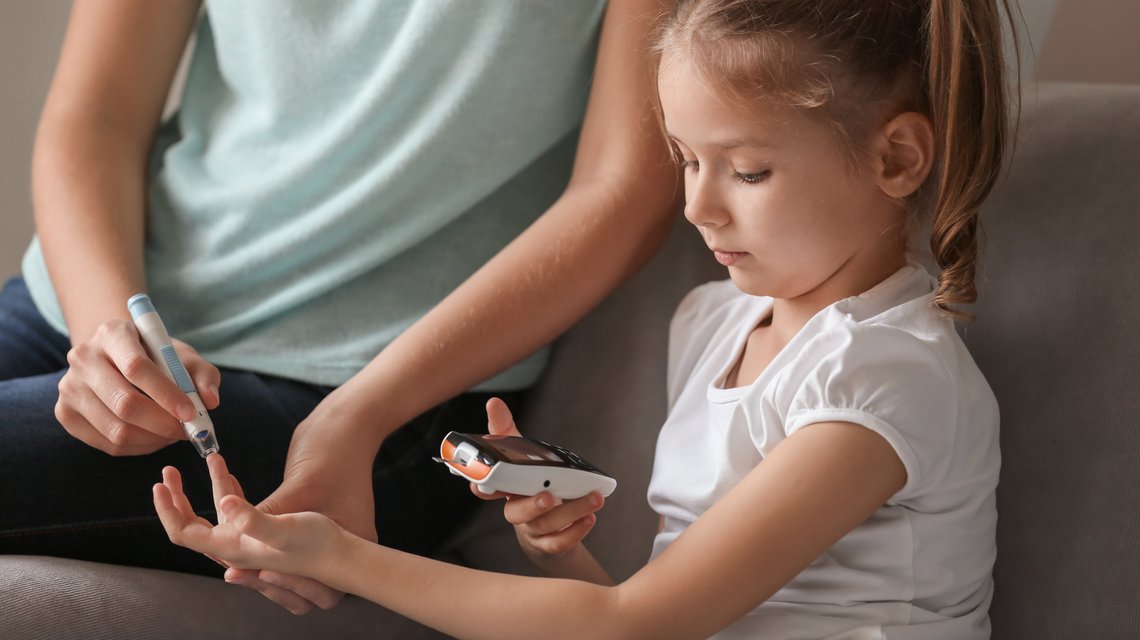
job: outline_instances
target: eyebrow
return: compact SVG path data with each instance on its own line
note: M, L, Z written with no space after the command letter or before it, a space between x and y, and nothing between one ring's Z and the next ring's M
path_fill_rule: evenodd
M717 141L710 143L713 145L723 149L732 149L744 147L767 148L776 148L779 146L771 142L750 137L744 137L734 138L721 141ZM666 135L675 142L683 144L679 139L670 132L666 131Z

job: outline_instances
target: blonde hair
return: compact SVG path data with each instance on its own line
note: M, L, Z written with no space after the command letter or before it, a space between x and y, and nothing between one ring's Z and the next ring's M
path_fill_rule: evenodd
M714 87L740 99L766 101L802 109L819 117L833 129L852 166L858 166L865 152L863 144L883 118L914 110L927 116L934 125L936 152L931 176L906 204L911 212L930 215L932 255L940 271L933 303L944 315L970 320L974 316L953 306L976 301L975 273L978 256L978 209L998 179L1006 147L1009 98L1003 57L1001 7L1013 27L1011 0L681 0L662 26L654 49L657 55L686 61Z

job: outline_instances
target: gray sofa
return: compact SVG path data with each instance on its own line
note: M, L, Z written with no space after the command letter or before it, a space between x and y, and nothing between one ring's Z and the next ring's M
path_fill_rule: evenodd
M1134 333L1140 316L1140 86L1056 85L1027 88L1015 163L986 207L986 254L980 277L979 321L963 329L964 337L997 394L1002 410L1003 467L999 489L999 552L992 617L995 640L1140 638L1140 468L1140 388L1133 374L1140 363L1140 341ZM558 342L551 367L518 420L527 433L567 445L620 479L588 544L619 579L631 575L647 558L656 521L644 500L657 428L664 416L665 326L677 301L694 284L724 276L691 230L679 223L663 252ZM210 578L41 557L0 557L0 638L433 638L442 636L365 601L349 598L336 609L296 618L253 593ZM448 545L446 559L482 568L525 573L529 571L495 505L486 505Z

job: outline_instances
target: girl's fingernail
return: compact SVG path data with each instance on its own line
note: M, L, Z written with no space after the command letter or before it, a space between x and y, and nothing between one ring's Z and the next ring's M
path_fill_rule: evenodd
M221 504L221 509L224 514L230 515L234 513L235 509L235 504L231 501L226 501Z
M602 504L602 500L601 496L597 494L592 494L590 500L591 506L597 507Z
M539 507L543 509L549 508L550 504L550 499L547 495L543 495L538 498L536 502Z
M220 396L218 388L216 385L209 385L207 389L209 393L215 402L220 400Z

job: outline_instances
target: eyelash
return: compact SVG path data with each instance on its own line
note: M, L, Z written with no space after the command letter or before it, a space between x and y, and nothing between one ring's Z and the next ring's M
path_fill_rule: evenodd
M771 172L766 170L760 172L748 174L735 173L734 178L739 181L746 184L757 184L764 181Z
M738 172L734 173L734 179L745 184L757 184L764 181L771 173L768 169L760 172L744 174ZM696 170L700 167L697 160L682 160L679 164L683 170L691 169Z

